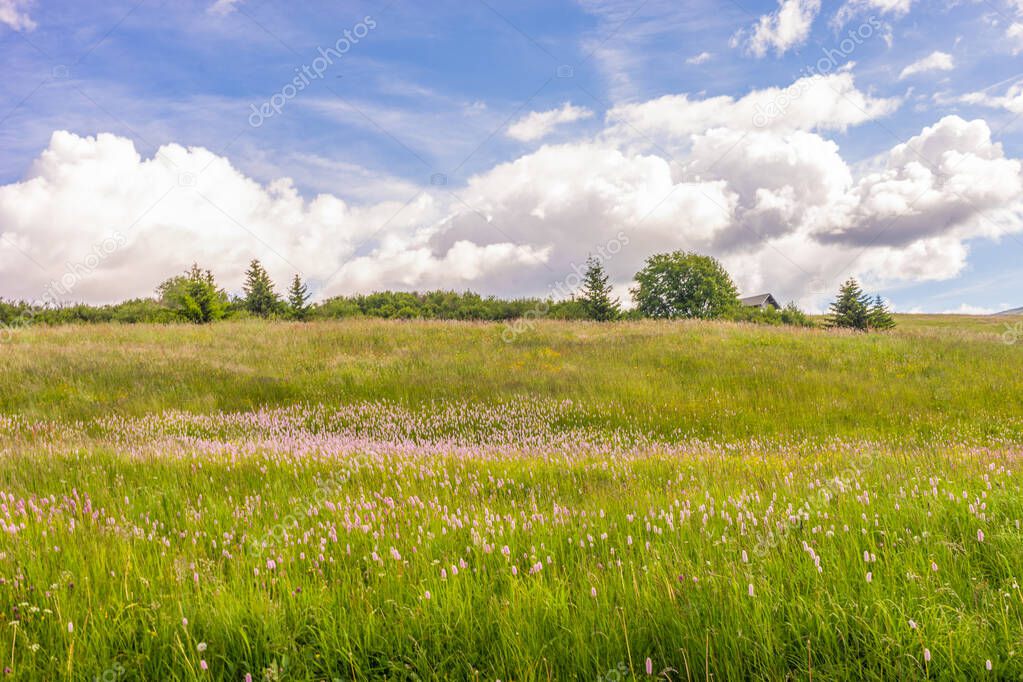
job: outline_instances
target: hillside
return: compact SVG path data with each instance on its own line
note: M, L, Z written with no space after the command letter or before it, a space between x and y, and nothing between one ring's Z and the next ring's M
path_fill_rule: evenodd
M491 403L529 394L578 401L598 409L611 422L626 422L657 433L727 439L766 435L931 438L954 432L958 438L996 436L1023 440L1023 348L1002 343L1003 325L989 317L908 316L894 334L874 335L697 322L644 322L613 324L543 322L511 343L502 341L503 325L442 322L394 322L361 320L307 324L240 322L206 326L93 326L26 329L0 350L0 411L40 419L86 419L109 414L138 415L172 409L203 413L305 403L343 404L369 400L395 401L413 407L442 399Z

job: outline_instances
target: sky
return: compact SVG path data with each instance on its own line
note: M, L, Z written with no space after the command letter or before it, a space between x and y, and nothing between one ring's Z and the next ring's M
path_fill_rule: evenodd
M633 276L651 254L688 249L720 258L744 295L766 292L815 312L823 310L845 278L855 277L902 312L994 312L1023 302L1023 0L459 0L290 3L282 0L0 0L0 297L32 301L105 303L151 295L161 281L197 263L212 270L226 290L238 292L249 260L258 257L281 286L300 274L317 298L382 290L471 290L497 296L564 296L573 290L588 256L600 259L625 302Z

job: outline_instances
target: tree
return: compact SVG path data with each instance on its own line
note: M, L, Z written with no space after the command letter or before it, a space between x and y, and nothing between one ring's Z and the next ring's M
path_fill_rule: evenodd
M293 319L302 320L307 318L309 310L307 303L310 297L307 287L301 280L297 273L293 279L288 295L288 306L290 315Z
M605 272L602 264L597 258L590 256L587 261L587 268L584 275L581 296L581 302L589 319L600 321L610 321L618 319L621 314L620 300L612 295L612 288L609 282L609 277Z
M870 319L870 298L863 292L855 278L851 278L842 285L837 300L830 305L831 314L828 320L828 327L837 328L849 328L868 332Z
M171 310L180 318L198 324L204 324L223 318L227 311L228 298L225 292L218 287L211 270L202 270L196 263L184 274L165 280L158 288L157 292L162 304Z
M713 319L727 314L739 305L737 289L728 273L716 259L691 252L676 251L672 253L655 255L648 258L644 267L635 277L638 286L630 290L639 311L644 317L661 318L692 318Z
M896 323L890 310L882 299L880 295L878 295L868 313L868 324L871 329L882 331L887 331L895 328Z
M253 259L250 264L243 287L244 297L244 306L247 311L260 317L268 317L281 309L280 297L276 292L272 281L259 260Z

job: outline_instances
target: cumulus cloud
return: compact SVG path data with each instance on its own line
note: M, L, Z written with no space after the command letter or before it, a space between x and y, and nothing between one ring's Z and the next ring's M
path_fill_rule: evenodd
M36 22L28 15L28 8L33 0L0 0L0 24L4 24L16 31L33 31L37 26Z
M570 103L565 103L561 108L542 112L532 112L510 125L507 130L507 136L520 141L528 142L537 140L547 136L557 127L564 124L591 118L595 115L588 108L575 106Z
M744 45L747 52L759 58L764 57L772 48L778 57L789 51L805 43L809 36L813 22L819 13L821 5L820 0L778 0L779 8L774 12L760 17L758 22L747 31L741 31L732 38L732 46Z
M933 71L948 71L954 69L955 65L952 55L941 51L936 51L925 57L905 67L900 74L900 80L922 73Z
M739 99L723 96L692 100L689 95L669 95L645 102L617 106L607 113L608 135L626 139L648 137L664 144L689 140L692 134L720 126L733 130L840 130L886 116L896 110L900 103L898 99L873 97L857 89L852 73L844 71L827 75L807 76L796 81L786 88L770 88L754 91Z
M408 202L394 200L356 207L326 193L304 201L288 178L263 186L243 175L226 160L204 149L165 145L150 159L141 158L130 140L105 133L91 138L58 131L23 181L0 187L0 271L20 274L5 284L5 294L35 300L69 273L77 275L66 300L105 301L150 294L161 279L185 268L193 261L212 267L229 287L239 286L246 259L258 256L280 283L298 271L328 292L350 291L368 283L411 287L474 280L482 270L493 272L515 265L535 265L546 258L542 248L499 242L482 246L471 243L455 244L441 253L425 247L429 227L443 217L433 199L425 193ZM91 268L92 255L115 241L120 244Z
M1019 159L1008 158L984 121L947 117L885 152L867 171L850 165L827 133L882 115L896 104L858 93L849 73L825 77L845 95L795 97L777 123L757 127L752 121L755 105L779 92L754 92L740 99L675 97L619 107L602 133L540 148L475 175L461 186L351 204L327 193L304 199L287 178L260 185L208 149L164 145L153 158L143 158L129 140L106 134L88 138L58 131L22 181L0 187L0 270L5 294L34 299L51 282L77 267L105 240L120 233L118 245L77 282L68 300L106 301L151 293L159 281L196 261L213 269L224 284L237 291L248 260L260 257L279 283L299 271L321 296L358 291L447 287L507 295L542 295L571 276L590 253L617 246L605 267L622 289L651 253L690 248L720 257L745 292L767 291L817 309L848 275L860 276L868 286L954 277L966 266L970 241L1023 232L1023 173ZM640 145L630 125L646 126L660 143ZM859 119L839 101L856 95L863 98Z
M832 224L828 237L842 242L861 245L884 244L902 246L927 238L950 236L962 239L979 236L998 237L1006 231L1005 226L1019 227L1019 203L1023 192L1020 161L1006 158L1000 144L993 142L988 125L982 120L967 121L957 116L950 116L888 152L885 169L862 177L848 194L847 200L836 204L829 219Z
M703 64L707 62L711 59L713 55L709 52L704 51L687 59L685 63L693 65L698 65Z

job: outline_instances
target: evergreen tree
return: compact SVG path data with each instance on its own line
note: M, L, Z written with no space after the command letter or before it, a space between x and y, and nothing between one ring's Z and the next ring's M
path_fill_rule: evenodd
M830 305L831 314L828 320L828 326L834 328L850 328L868 332L870 317L870 298L864 293L855 279L851 278L841 286L838 299Z
M879 294L875 299L868 315L868 323L870 328L879 331L886 331L895 328L896 324L891 312Z
M307 303L310 297L307 287L302 281L297 273L293 279L288 295L288 306L290 314L293 319L302 320L307 318L309 310Z
M281 306L280 297L276 292L272 281L259 260L253 259L246 273L246 280L243 287L244 297L244 306L247 311L255 315L266 318L280 310Z
M604 270L603 266L597 258L591 256L587 261L587 268L584 276L581 294L581 302L589 319L600 321L610 321L618 319L621 314L620 302L618 298L612 296L612 288L609 282L609 277Z

